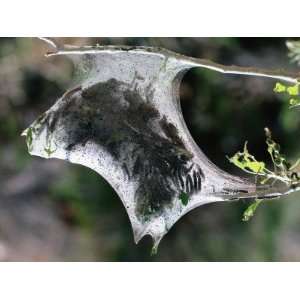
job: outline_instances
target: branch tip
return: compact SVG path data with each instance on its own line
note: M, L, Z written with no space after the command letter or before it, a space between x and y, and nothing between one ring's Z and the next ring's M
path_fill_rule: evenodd
M55 41L50 38L42 37L38 37L38 39L44 42L49 46L55 50L53 51L48 51L46 54L46 56L50 56L52 54L57 53L60 47L59 47L57 43L55 43Z

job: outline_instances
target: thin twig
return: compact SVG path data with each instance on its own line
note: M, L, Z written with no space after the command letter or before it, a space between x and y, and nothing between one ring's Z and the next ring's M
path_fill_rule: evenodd
M132 52L161 54L183 60L189 65L201 67L225 74L240 75L262 77L266 77L295 84L300 81L300 73L290 72L280 69L275 70L252 67L244 67L232 65L230 66L223 65L206 59L194 58L182 55L162 48L148 47L117 46L119 45L109 46L106 45L102 46L98 45L94 46L87 46L79 47L68 45L61 46L54 41L48 38L39 38L53 47L56 51L47 53L47 56L70 54L96 54L100 52L113 51L117 52L122 51Z

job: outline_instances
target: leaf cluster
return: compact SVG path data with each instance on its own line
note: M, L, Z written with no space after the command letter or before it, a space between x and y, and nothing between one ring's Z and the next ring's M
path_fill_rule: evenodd
M288 86L284 84L277 82L273 90L275 93L279 93L286 94L289 98L289 103L291 108L295 107L300 106L299 86L300 83L296 83L296 84L292 86Z
M259 184L264 185L268 183L270 186L274 186L278 182L286 185L289 187L300 184L300 176L299 171L296 170L300 162L300 158L293 164L288 161L285 156L281 153L279 144L275 142L272 138L271 131L266 127L265 130L267 149L273 166L272 170L266 167L266 163L262 161L258 161L253 155L249 153L247 146L247 142L245 142L244 148L242 152L238 152L230 158L228 158L231 163L242 170L255 176L256 183ZM254 214L255 211L261 202L261 199L256 199L254 203L249 206L244 213L243 218L244 221L248 221Z

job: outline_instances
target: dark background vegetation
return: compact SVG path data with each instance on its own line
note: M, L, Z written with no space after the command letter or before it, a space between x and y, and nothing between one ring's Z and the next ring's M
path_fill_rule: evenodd
M11 261L295 261L300 260L300 202L297 194L263 204L249 223L241 222L243 210L247 207L246 201L210 204L196 209L181 219L170 231L162 241L157 256L150 257L151 237L144 238L138 245L134 244L129 220L120 200L106 181L89 169L57 160L46 160L28 155L24 139L19 134L41 113L48 109L65 90L73 85L71 81L73 70L71 64L64 57L44 58L47 46L37 39L23 38L0 38L0 261ZM250 151L259 159L267 159L263 128L267 125L273 132L274 138L282 144L282 150L291 158L299 156L300 111L290 110L286 101L273 93L274 80L236 76L227 76L198 68L186 73L181 86L181 100L184 117L194 139L208 157L220 167L236 174L241 174L226 160L226 155L231 155L242 148L244 141L248 139ZM285 39L279 38L60 38L60 42L79 45L90 44L115 44L161 46L190 56L206 58L225 64L235 64L247 66L296 69L288 60Z

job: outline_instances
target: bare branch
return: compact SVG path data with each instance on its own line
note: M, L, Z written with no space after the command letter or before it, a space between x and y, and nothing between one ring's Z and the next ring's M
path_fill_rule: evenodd
M39 38L53 47L56 51L47 53L47 56L69 54L73 53L76 54L96 54L97 52L116 51L142 52L158 54L160 53L167 56L177 58L186 61L188 65L193 65L196 67L201 67L225 74L264 77L283 81L294 84L300 81L300 73L288 72L282 69L268 69L252 67L244 67L232 65L228 66L205 59L188 57L162 48L134 46L136 47L124 46L89 46L79 47L68 45L59 46L53 40L46 38Z

